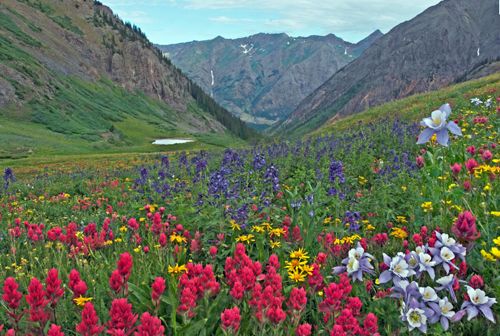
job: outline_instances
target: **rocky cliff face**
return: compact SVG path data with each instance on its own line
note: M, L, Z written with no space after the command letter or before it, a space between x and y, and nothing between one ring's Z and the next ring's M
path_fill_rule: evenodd
M31 101L49 98L59 89L55 76L71 76L84 81L93 82L100 80L110 80L117 85L131 92L140 92L150 97L161 101L177 112L182 112L189 131L207 131L224 132L231 122L233 128L245 127L196 89L195 85L164 57L160 51L150 43L138 27L123 23L110 9L97 1L87 0L36 0L5 0L0 3L0 48L4 57L0 57L0 108L13 105L22 106ZM194 106L209 113L203 117L191 112ZM204 106L200 106L199 101L204 101Z
M470 1L466 0L446 0L428 9L413 19L397 26L371 46L358 58L336 73L308 97L304 99L287 120L275 128L274 132L294 132L298 136L318 127L330 118L359 112L369 107L417 93L434 90L454 82L466 79L469 74L486 75L496 71L497 67L487 65L500 57L500 15L498 15L498 1L493 0Z
M216 101L233 113L248 122L260 125L270 125L286 117L297 105L305 97L318 87L335 72L359 56L362 52L383 34L377 31L357 44L346 42L332 34L326 36L292 37L285 34L260 34L238 39L226 39L219 37L209 41L191 42L159 47L170 59L192 79L213 96Z

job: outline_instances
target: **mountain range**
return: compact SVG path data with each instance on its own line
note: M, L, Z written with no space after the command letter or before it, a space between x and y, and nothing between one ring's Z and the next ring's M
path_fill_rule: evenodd
M338 71L316 90L303 100L285 121L273 127L272 133L299 136L344 116L357 113L370 107L417 93L432 91L456 82L483 76L500 71L500 24L499 5L497 0L445 0L429 8L414 18L397 26L374 43L359 57Z
M45 149L52 151L71 142L94 148L125 147L134 145L134 137L141 131L146 142L159 136L176 135L225 134L247 138L255 133L243 123L221 107L197 85L185 76L150 42L139 28L129 23L125 23L106 6L97 1L83 0L5 0L0 3L0 128L1 150L36 150L40 145L40 138L49 139Z
M371 45L383 35L378 29L357 44L347 42L332 34L324 36L292 37L285 34L258 34L243 38L227 39L220 37L206 41L198 41L169 45L158 45L159 49L190 78L198 84L220 104L235 115L247 122L261 128L271 125L286 118L304 98L314 91L337 71L358 57Z

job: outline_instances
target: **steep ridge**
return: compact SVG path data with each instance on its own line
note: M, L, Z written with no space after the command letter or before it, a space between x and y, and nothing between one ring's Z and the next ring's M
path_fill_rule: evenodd
M499 70L493 63L500 58L500 18L497 0L470 1L466 0L445 0L412 19L397 26L371 46L358 58L337 72L314 92L302 101L289 118L272 130L275 133L284 132L298 136L319 127L330 119L359 112L370 107L417 93L435 90L455 82L488 75Z
M113 146L123 146L130 145L126 130L120 130L119 125L125 123L137 133L144 124L154 127L157 133L176 134L231 133L243 138L250 138L255 133L242 122L223 109L163 56L137 27L122 21L110 9L97 1L83 0L5 0L0 3L0 118L10 122L17 120L24 123L35 123L52 132L62 134L69 138ZM23 137L10 140L20 146L36 147L36 139L27 134Z
M285 118L296 107L299 102L319 86L338 70L356 58L383 34L378 30L356 44L349 43L332 34L324 36L291 37L286 34L258 34L243 38L227 39L220 37L207 41L196 41L178 44L158 46L172 62L203 88L206 92L210 92L215 100L235 115L250 123L265 127Z

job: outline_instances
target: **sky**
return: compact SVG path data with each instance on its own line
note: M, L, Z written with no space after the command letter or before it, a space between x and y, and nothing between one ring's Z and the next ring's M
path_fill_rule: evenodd
M412 18L427 8L441 2L438 0L240 0L102 0L108 6L123 19L139 26L153 43L162 44L169 44L199 40L206 40L221 36L227 38L243 37L258 33L286 33L291 36L325 35L332 33L350 42L357 42L377 29L385 33L398 24Z

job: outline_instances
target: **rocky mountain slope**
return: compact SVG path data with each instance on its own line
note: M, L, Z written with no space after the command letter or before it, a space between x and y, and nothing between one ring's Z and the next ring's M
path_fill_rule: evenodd
M265 126L285 118L295 108L299 102L323 83L338 70L356 58L382 35L381 31L376 31L369 36L356 44L349 43L331 34L326 36L292 37L285 34L260 34L238 39L225 39L220 37L207 41L197 41L179 44L158 46L172 62L197 83L219 103L237 116L250 123Z
M373 106L416 93L431 91L455 82L487 75L500 69L494 63L500 59L500 19L498 1L494 0L471 1L467 0L445 0L412 19L397 26L371 46L358 58L343 68L300 103L288 119L273 129L275 133L285 132L300 135L317 128L330 119L356 113Z
M108 8L97 1L85 0L3 0L0 4L0 118L6 121L32 122L42 126L49 131L65 135L67 139L82 139L89 142L128 146L127 131L141 132L140 125L154 126L158 134L232 133L244 138L254 134L243 123L223 109L166 59L147 39L140 29L122 21ZM27 135L10 139L11 143L21 146L33 146L37 140ZM127 130L119 128L127 123ZM0 129L0 135L8 131Z

